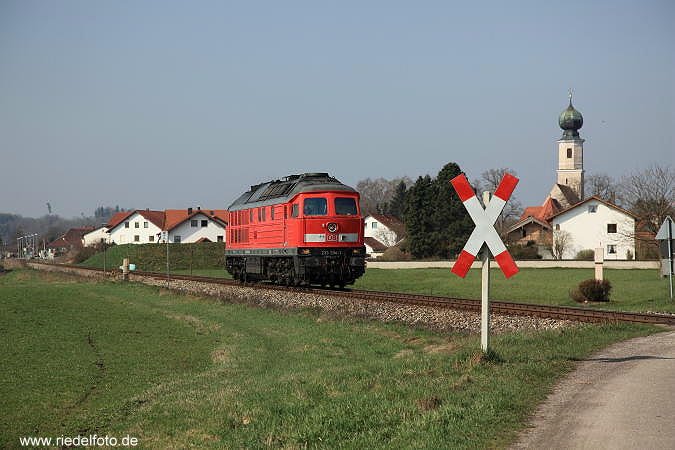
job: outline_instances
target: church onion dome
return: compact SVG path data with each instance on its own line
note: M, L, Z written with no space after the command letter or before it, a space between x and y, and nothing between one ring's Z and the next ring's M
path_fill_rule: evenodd
M575 109L572 105L571 94L570 95L570 99L569 106L559 115L559 125L563 132L562 139L578 139L579 135L578 131L583 125L583 118L580 112Z

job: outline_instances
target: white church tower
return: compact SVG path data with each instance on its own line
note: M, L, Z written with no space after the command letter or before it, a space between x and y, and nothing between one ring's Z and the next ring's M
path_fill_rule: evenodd
M572 105L572 94L570 90L569 99L569 106L559 115L559 126L563 131L563 135L558 141L558 160L557 179L556 183L551 191L550 196L558 201L564 209L584 199L583 141L580 136L578 131L583 125L583 116Z

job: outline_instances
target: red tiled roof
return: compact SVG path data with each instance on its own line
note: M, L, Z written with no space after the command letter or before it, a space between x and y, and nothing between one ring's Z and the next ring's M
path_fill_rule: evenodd
M557 200L554 199L549 196L541 206L527 207L521 216L520 220L524 220L528 217L532 217L540 221L547 222L549 218L561 211L561 207Z
M165 230L170 230L176 227L182 223L198 215L203 215L224 225L227 223L227 210L210 210L204 209L198 210L194 210L189 215L187 209L182 209L178 210L165 210Z
M113 229L114 228L122 222L134 212L135 211L123 211L116 213L111 217L106 225L109 230Z
M107 225L109 232L121 224L134 214L137 213L161 229L163 229L164 223L164 211L151 210L148 209L144 210L135 210L116 213L109 221Z
M373 251L378 252L383 252L389 247L387 247L376 239L371 237L364 237L364 243L370 247Z
M66 233L57 239L48 244L47 247L52 248L79 247L83 247L82 240L83 236L88 233L94 230L94 227L80 227L78 228L73 228L69 229Z
M389 215L375 214L369 215L376 220L384 225L395 233L396 233L396 238L400 241L405 235L406 231L405 224L401 220L394 216Z

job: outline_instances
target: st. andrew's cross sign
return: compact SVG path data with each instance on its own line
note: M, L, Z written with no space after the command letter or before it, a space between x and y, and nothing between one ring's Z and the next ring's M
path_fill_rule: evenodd
M453 186L475 224L476 227L470 236L459 257L452 268L452 272L464 279L484 242L486 244L506 278L515 275L519 270L494 227L494 224L514 190L519 180L516 176L505 173L492 198L484 209L475 194L465 175L461 174L451 180Z
M482 255L481 310L481 348L486 354L489 350L489 331L490 317L489 294L490 265L489 252L493 254L499 266L507 279L518 272L518 268L506 248L495 228L494 224L514 190L519 180L515 176L505 173L492 198L489 197L489 193L484 197L485 209L480 203L464 174L459 175L451 180L452 184L476 226L469 238L459 257L452 268L452 272L463 278L468 272L480 249L486 244L487 248Z

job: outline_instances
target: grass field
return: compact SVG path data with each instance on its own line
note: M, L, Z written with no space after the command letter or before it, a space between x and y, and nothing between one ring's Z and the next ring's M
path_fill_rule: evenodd
M507 281L498 269L491 270L491 298L497 300L564 306L570 306L628 311L648 311L675 312L675 303L669 299L668 279L656 276L656 270L622 269L606 269L604 275L613 285L610 302L581 305L570 299L569 291L578 285L580 281L593 277L593 271L586 269L572 269L554 268L538 269L526 268ZM476 299L480 298L480 270L472 269L464 280L459 278L446 269L367 269L366 274L358 280L353 287L359 289L399 292L406 292ZM197 275L232 278L223 269L196 269L191 272ZM190 270L176 270L175 273L188 274Z
M570 299L569 291L577 286L584 279L593 278L593 270L552 268L540 269L525 268L513 277L507 280L498 269L491 270L491 299L499 300L563 306L583 306ZM367 269L365 276L356 281L354 287L360 289L419 293L479 299L481 276L479 269L472 269L464 280L459 278L446 269ZM631 311L654 311L675 312L675 303L669 299L668 279L658 277L655 270L606 269L603 276L613 284L609 303L600 303L590 304L583 307Z
M569 292L583 280L594 277L593 270L552 268L542 269L524 268L515 276L507 281L496 267L492 272L491 298L499 300L565 306L582 306L570 299ZM470 270L466 278L462 279L450 273L449 269L367 269L366 274L357 281L353 288L361 289L400 292L407 292L480 299L480 269ZM611 302L585 305L583 307L628 311L646 311L675 312L675 303L669 299L668 279L659 277L656 270L623 269L605 269L605 276L612 284ZM222 243L170 245L171 273L232 278L224 269L222 258ZM108 267L118 267L123 257L130 257L132 262L137 262L137 270L165 272L166 268L165 261L165 247L157 244L135 245L130 244L111 247L108 251ZM83 264L89 267L103 267L103 257L99 252Z
M1 339L0 392L3 413L0 422L0 447L17 447L19 436L70 436L90 434L139 437L142 448L243 448L277 447L362 448L481 448L507 446L537 403L542 400L557 378L572 368L575 361L617 340L652 332L656 328L630 325L584 326L559 331L504 334L493 339L496 356L487 362L478 356L478 336L442 335L401 326L324 317L319 311L289 312L268 310L171 293L143 285L85 281L75 278L24 270L0 276L0 321Z

